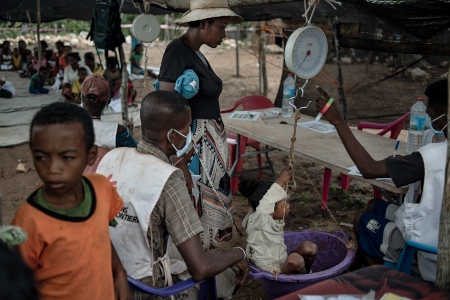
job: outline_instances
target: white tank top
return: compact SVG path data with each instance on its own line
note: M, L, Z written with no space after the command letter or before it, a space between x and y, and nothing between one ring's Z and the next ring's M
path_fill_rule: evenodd
M182 174L180 170L166 163L152 155L139 153L135 149L123 147L112 150L104 156L96 172L108 177L115 185L118 193L124 201L124 206L120 213L115 218L118 223L115 227L110 227L111 240L120 259L128 275L136 279L152 276L152 260L151 246L148 242L147 234L151 214L169 177L175 172ZM162 259L168 259L166 254Z

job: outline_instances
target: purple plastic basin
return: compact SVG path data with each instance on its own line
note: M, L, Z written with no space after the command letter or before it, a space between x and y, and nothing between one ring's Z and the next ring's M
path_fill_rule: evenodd
M327 279L341 274L347 269L354 259L355 251L346 247L346 241L341 232L335 232L331 233L311 230L303 230L301 231L288 231L284 233L284 240L287 247L287 252L290 253L304 241L313 241L318 247L318 252L312 267L313 273L309 274L294 274L286 275L280 274L276 281L274 276L271 272L263 271L251 263L249 273L249 277L253 279L258 279L260 280L268 298L273 299L298 290Z

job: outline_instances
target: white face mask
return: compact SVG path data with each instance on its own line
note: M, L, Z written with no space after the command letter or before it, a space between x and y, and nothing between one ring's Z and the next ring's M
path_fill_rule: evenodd
M433 120L432 121L430 117L428 114L425 120L425 127L429 128L433 133L436 136L445 138L445 135L443 131L447 126L446 124L441 130L437 130L433 127L432 123L446 115L444 114L441 115Z
M175 157L180 157L183 155L188 152L192 139L192 134L190 130L189 131L188 135L186 136L175 129L171 129L167 134L167 138L168 140L176 151ZM171 141L169 137L169 133L170 134L172 130L179 134L180 135L186 138L186 143L184 147L181 149L179 151Z

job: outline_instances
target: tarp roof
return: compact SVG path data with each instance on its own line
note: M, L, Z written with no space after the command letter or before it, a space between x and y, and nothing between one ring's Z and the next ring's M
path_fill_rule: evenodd
M450 0L431 0L427 1L417 0L341 0L342 4L336 11L323 0L318 5L312 22L327 22L327 17L338 15L341 23L362 23L361 31L374 34L375 28L407 35L411 38L428 40L442 31L447 35L450 24ZM285 0L229 0L230 5L234 11L243 16L246 21L267 20L278 18L302 20L304 11L303 1ZM66 18L85 20L91 20L94 0L65 0L61 1L47 0L41 0L41 21L46 22ZM0 7L0 18L6 20L29 22L25 11L29 11L32 23L36 21L36 0L18 0L16 1L4 1ZM189 0L154 0L150 12L156 15L177 12L185 12L189 7ZM122 12L135 14L139 13L132 0L124 0ZM163 6L153 4L157 2ZM141 0L140 6L143 11Z

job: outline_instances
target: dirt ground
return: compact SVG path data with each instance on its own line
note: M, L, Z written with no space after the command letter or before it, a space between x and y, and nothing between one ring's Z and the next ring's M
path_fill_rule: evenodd
M445 71L436 68L429 70L430 76L416 81L399 76L378 84L373 83L389 74L386 64L354 64L342 65L348 106L349 123L355 124L362 120L375 120L379 122L391 121L407 112L416 98L422 96L426 85L437 80ZM286 230L309 229L331 231L338 229L338 225L332 220L329 213L321 210L321 196L323 167L304 160L299 160L294 169L298 188L291 194L291 212L286 218ZM230 106L241 97L251 94L259 94L258 60L251 50L246 49L239 52L240 76L236 77L235 49L228 45L223 45L214 50L206 47L201 49L218 75L223 81L223 91L220 99L221 107L225 108ZM33 166L28 144L10 148L0 148L0 187L3 201L2 220L4 224L11 222L18 207L33 190L41 184ZM339 174L333 173L330 187L329 206L338 223L352 223L354 212L364 209L367 201L372 197L372 187L353 178L348 191L341 191ZM282 72L283 58L282 54L267 54L268 98L275 99L277 93ZM315 100L318 94L313 87L318 84L328 91L333 98L338 99L336 87L325 75L321 74L315 79L311 80L307 86L304 99L300 100L300 104L306 104L308 100ZM265 299L265 294L259 282L248 279L246 283L237 293L234 299ZM249 208L245 198L234 194L234 219L243 232L241 223ZM165 47L163 43L152 44L148 51L148 65L159 67ZM287 153L274 151L270 153L276 171L280 172L288 163ZM142 81L134 81L138 93L138 101L154 88L150 85L153 80L149 79L147 89ZM231 242L226 243L220 250L231 248L236 245L245 246L246 236L240 237L235 231ZM336 64L330 63L325 65L323 72L333 79L336 78ZM16 168L19 161L24 162L29 169L28 173L17 173ZM246 158L244 168L248 168L256 165L255 157ZM134 128L135 137L140 138L139 128ZM351 234L350 227L342 226L343 231ZM378 115L387 115L383 118L370 118ZM264 173L264 178L270 178L270 173ZM125 53L129 53L128 45ZM81 52L89 50L84 48Z

